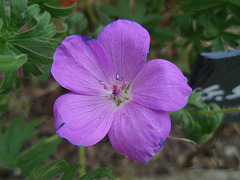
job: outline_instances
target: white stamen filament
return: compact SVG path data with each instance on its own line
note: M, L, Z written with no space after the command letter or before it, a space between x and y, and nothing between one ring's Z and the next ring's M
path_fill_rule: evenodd
M127 90L128 84L125 80L123 83L123 78L117 71L116 75L116 79L115 84L111 85L108 84L101 80L97 81L103 86L105 90L110 90L111 94L108 95L105 99L109 101L112 100L117 103L116 104L118 107L120 104L125 102L129 100L129 95L127 94Z

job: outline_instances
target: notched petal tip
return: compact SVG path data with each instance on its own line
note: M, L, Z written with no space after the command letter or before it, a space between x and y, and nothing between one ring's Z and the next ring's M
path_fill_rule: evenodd
M112 103L107 101L104 101L103 97L91 96L83 95L72 93L68 93L61 96L55 101L54 106L55 127L57 131L58 136L64 138L74 145L79 146L91 146L97 143L105 137L109 130L111 126L113 119L114 109Z
M56 128L57 131L64 125L67 123L63 122L62 122L59 127Z
M155 156L157 152L163 149L163 142L168 136L170 132L171 126L171 122L168 113L161 111L156 111L145 107L135 103L130 102L121 107L118 112L112 125L108 135L111 143L114 148L121 153L139 162L144 163L148 162Z
M88 45L88 41L91 41L93 39L91 37L80 35L82 39L82 40L86 45L87 46Z
M156 153L161 150L163 150L163 138L159 138L159 142L156 143L156 147L154 149L155 154Z

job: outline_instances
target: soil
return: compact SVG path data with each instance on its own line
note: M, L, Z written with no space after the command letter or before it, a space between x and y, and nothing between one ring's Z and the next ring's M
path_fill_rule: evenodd
M181 177L182 172L189 173L194 176L199 177L197 172L207 171L209 174L209 170L217 170L217 172L231 172L237 173L240 169L240 143L239 139L240 135L240 123L230 123L222 125L216 134L214 139L207 144L197 147L191 143L169 138L164 142L164 147L162 151L158 152L156 156L149 162L145 164L140 163L131 159L127 158L115 150L111 145L107 137L97 144L93 146L85 148L86 162L86 172L101 167L107 167L112 170L117 180L145 179L158 178L162 177L163 179L175 175L176 179ZM23 87L19 92L18 97L21 97L19 101L25 101L19 104L30 103L29 110L24 111L29 120L35 118L39 118L43 121L39 127L40 132L38 137L47 136L49 137L55 134L54 123L54 118L52 112L52 107L56 98L67 91L61 87L51 78L47 82L41 83L36 87L31 87L31 83L28 84L24 83ZM57 152L51 159L63 159L70 163L78 163L78 147L71 144L67 140L62 139ZM181 137L181 135L176 127L172 127L170 137ZM19 112L15 112L17 115Z

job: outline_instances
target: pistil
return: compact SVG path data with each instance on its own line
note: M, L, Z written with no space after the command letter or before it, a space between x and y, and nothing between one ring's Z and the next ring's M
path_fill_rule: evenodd
M111 85L110 85L106 83L101 80L99 80L99 83L103 86L105 90L109 90L109 92L111 92L105 99L109 101L111 100L115 101L117 106L118 106L123 103L129 100L129 95L127 94L127 90L126 90L128 85L126 81L122 82L123 77L118 74L120 73L117 73L116 76L116 80L115 84Z

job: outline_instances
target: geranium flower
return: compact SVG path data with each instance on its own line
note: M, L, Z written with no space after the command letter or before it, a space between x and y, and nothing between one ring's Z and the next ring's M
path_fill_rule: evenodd
M159 59L152 60L145 64L149 48L150 41L149 32L137 23L127 20L117 20L105 27L98 36L97 40L80 35L74 35L67 37L57 49L53 58L54 60L51 71L53 76L60 85L73 92L62 95L56 100L54 105L55 127L59 136L66 139L71 143L77 146L91 146L97 143L104 138L107 134L113 147L121 153L131 158L140 162L148 162L157 152L163 148L163 143L169 135L171 124L168 111L176 111L187 105L188 97L192 91L188 85L187 80L177 66L170 62L165 60Z

